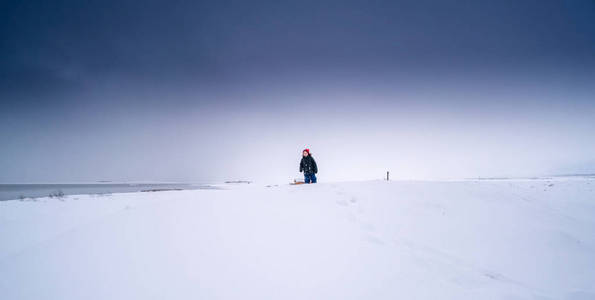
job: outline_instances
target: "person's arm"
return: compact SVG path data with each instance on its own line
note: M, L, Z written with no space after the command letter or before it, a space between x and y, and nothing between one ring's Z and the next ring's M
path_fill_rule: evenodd
M312 157L313 169L314 173L317 174L318 168L317 170L317 165L314 159Z
M303 157L300 162L300 166L299 170L300 174L303 170Z

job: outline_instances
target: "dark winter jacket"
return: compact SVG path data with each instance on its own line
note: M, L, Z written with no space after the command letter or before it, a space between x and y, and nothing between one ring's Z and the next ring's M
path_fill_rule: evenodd
M305 157L302 157L300 164L300 172L304 171L304 174L316 174L318 171L317 166L315 160L311 157L313 156L309 155Z

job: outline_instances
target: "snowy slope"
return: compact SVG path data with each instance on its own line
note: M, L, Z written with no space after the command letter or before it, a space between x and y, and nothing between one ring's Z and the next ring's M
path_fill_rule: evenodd
M315 185L289 186L229 185L226 190L206 190L121 194L100 197L71 196L63 200L51 199L0 202L0 291L2 299L595 299L595 179L550 180L450 181L320 183Z

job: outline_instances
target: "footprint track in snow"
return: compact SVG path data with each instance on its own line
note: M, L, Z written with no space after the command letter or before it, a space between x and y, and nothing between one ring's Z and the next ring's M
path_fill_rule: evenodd
M349 205L349 202L345 201L347 200L341 199L336 201L337 204L345 207Z
M361 219L364 213L364 207L359 203L358 198L352 195L346 195L346 193L341 190L338 191L335 191L336 196L337 195L341 197L337 200L336 199L336 204L344 208L349 212L348 219L351 223L356 223L363 235L363 240L369 243L380 246L384 246L387 244L384 239L376 230L376 226L371 222L366 221Z

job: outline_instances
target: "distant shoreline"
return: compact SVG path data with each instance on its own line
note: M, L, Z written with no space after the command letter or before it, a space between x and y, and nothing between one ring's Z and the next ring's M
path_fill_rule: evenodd
M96 183L37 183L33 184L29 183L0 183L0 201L23 200L33 200L46 197L55 198L65 198L71 195L108 195L114 193L132 193L137 192L183 190L212 189L219 189L212 184L200 183L105 183Z

